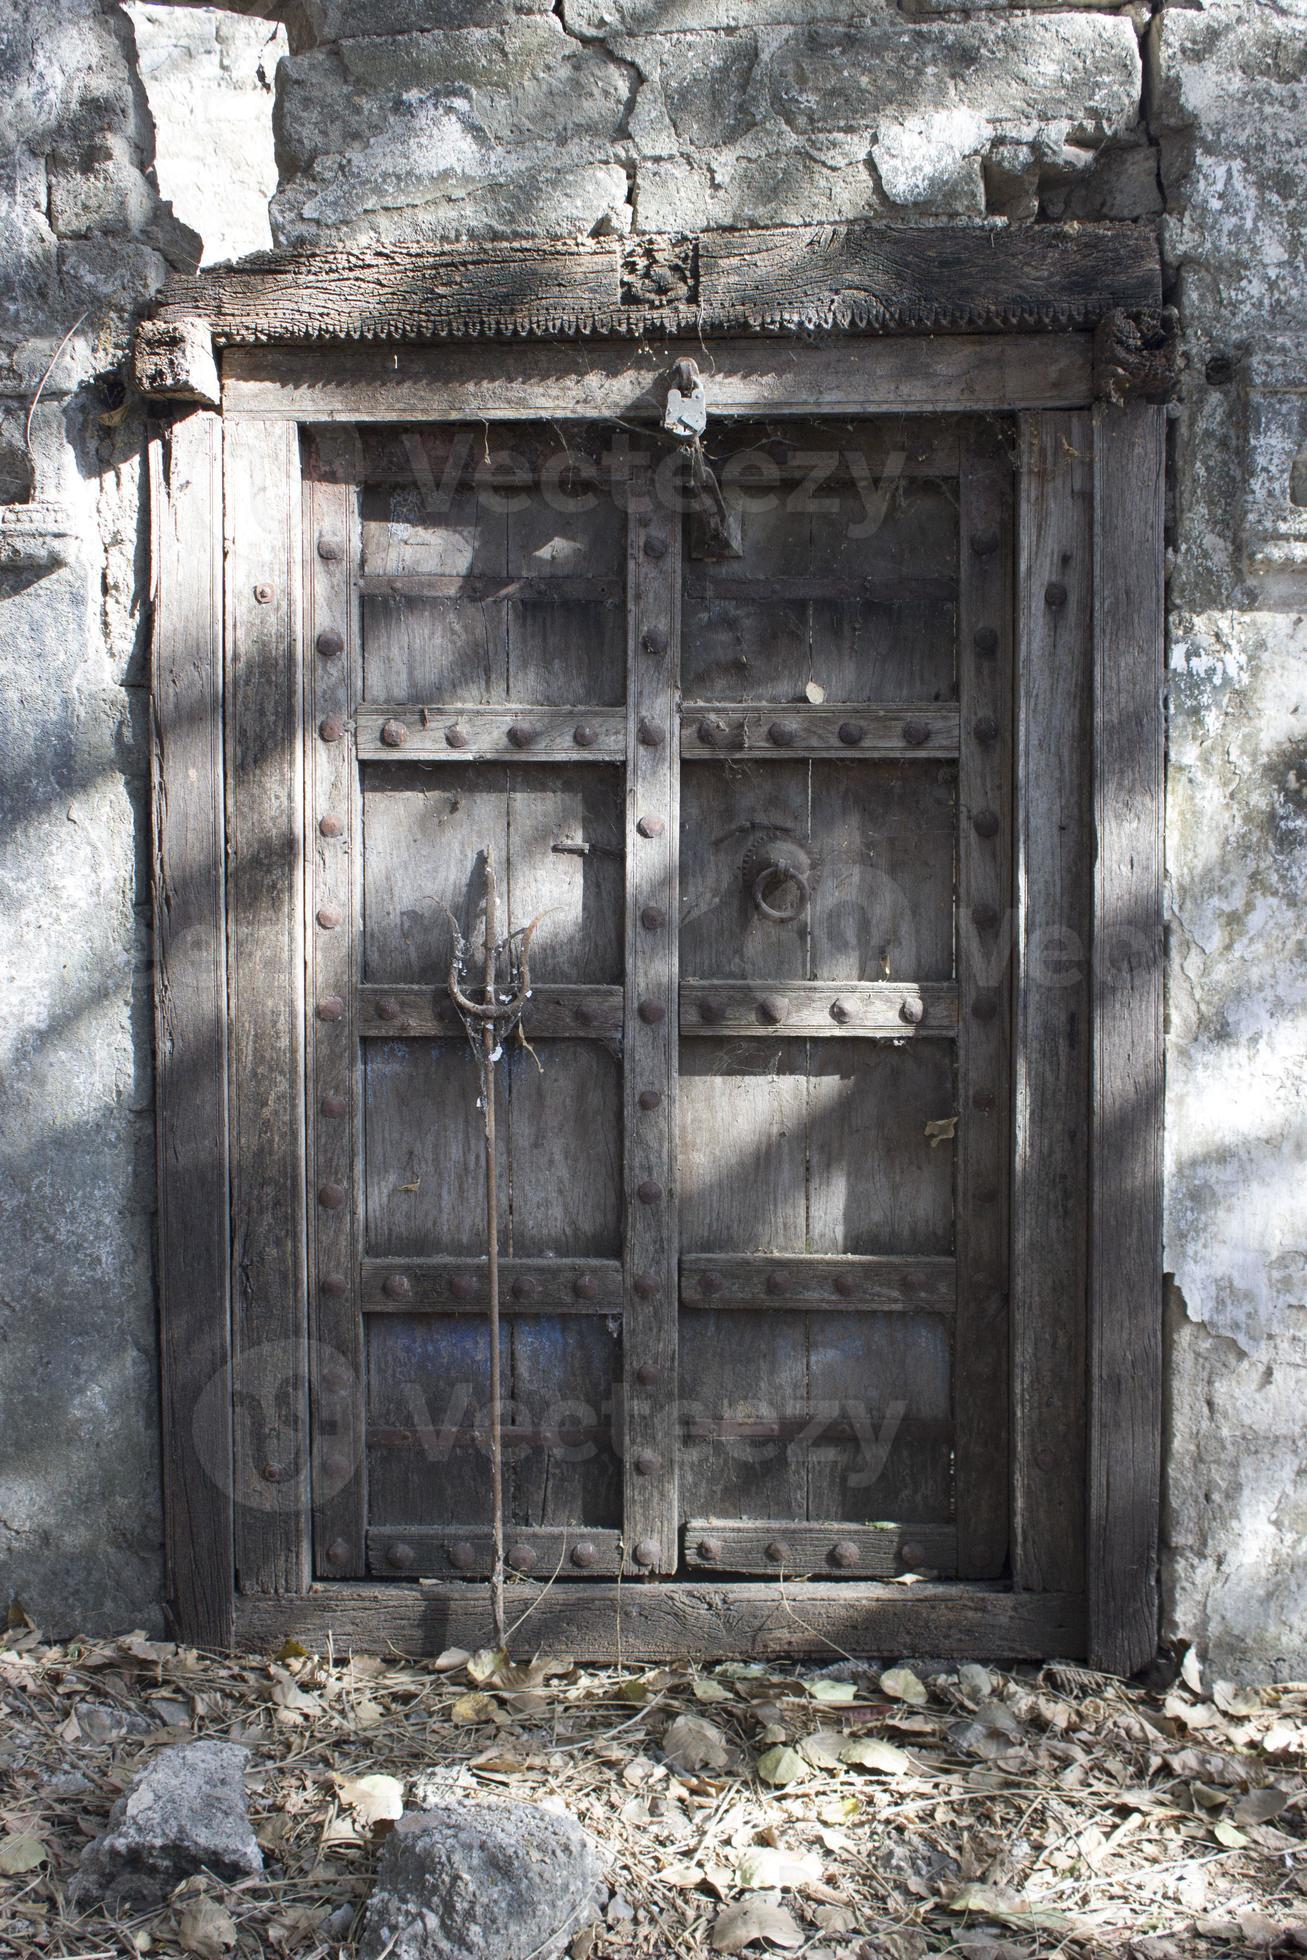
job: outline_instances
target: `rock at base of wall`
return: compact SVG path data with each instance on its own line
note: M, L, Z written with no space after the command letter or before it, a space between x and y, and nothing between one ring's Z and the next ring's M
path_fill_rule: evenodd
M497 1960L555 1960L594 1915L603 1866L600 1855L573 1817L522 1803L446 1803L426 1811L406 1813L386 1841L359 1948L364 1960Z
M72 1897L80 1908L102 1900L114 1907L144 1908L162 1902L182 1880L204 1870L227 1882L262 1871L262 1854L250 1826L243 1779L250 1752L236 1744L200 1741L161 1750L113 1808L108 1832L87 1848L72 1887Z

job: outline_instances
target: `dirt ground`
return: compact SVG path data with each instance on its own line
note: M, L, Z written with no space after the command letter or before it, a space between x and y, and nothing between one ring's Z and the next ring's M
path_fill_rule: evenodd
M1208 1680L1192 1652L1170 1686L1137 1687L1063 1663L1008 1671L914 1659L878 1666L834 1657L814 1666L581 1670L562 1659L511 1665L494 1655L446 1654L434 1663L361 1655L214 1656L141 1636L49 1644L21 1617L0 1642L0 1954L58 1956L351 1954L380 1839L397 1811L451 1794L567 1805L608 1852L612 1890L604 1923L572 1943L575 1960L726 1953L903 1960L944 1953L980 1960L1111 1954L1138 1960L1307 1951L1307 1683L1247 1688ZM66 1888L83 1846L103 1829L113 1801L155 1749L199 1736L238 1740L250 1748L249 1806L266 1859L266 1875L231 1888L197 1877L157 1911L122 1919L70 1911Z

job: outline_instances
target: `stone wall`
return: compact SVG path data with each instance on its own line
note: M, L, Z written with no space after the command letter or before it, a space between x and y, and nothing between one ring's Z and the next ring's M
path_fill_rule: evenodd
M256 244L247 153L277 46L259 56L274 17L289 37L272 81L277 180L269 217L277 242L650 230L878 217L1159 222L1189 362L1175 433L1169 818L1168 1365L1166 1565L1168 1629L1195 1638L1226 1672L1307 1667L1306 1483L1299 1454L1305 1352L1304 1089L1307 1078L1307 971L1301 929L1307 798L1303 610L1307 605L1307 4L1301 0L1114 6L927 0L246 0L217 14L95 0L15 0L0 31L8 142L0 246L18 276L0 311L0 499L3 613L5 809L0 858L7 957L0 1023L9 1087L0 1115L6 1178L0 1204L0 1550L5 1584L51 1627L152 1620L159 1590L149 1206L150 1098L142 716L141 422L118 377L130 317L171 266ZM160 125L159 163L181 224L155 183L151 102Z

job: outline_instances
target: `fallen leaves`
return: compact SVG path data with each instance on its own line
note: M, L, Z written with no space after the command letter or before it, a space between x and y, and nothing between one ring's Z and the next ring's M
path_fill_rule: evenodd
M762 1900L750 1900L728 1907L715 1920L710 1937L713 1952L731 1955L740 1953L756 1941L784 1951L794 1951L805 1944L805 1936L791 1913L776 1904Z
M0 1841L0 1875L15 1876L32 1871L44 1863L48 1856L47 1845L40 1839L31 1835L20 1833L7 1836Z

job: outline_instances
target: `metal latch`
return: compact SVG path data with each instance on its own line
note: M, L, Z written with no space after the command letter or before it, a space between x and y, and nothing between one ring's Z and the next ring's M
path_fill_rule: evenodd
M673 385L669 389L663 420L663 430L682 441L693 442L703 436L707 420L707 403L705 387L694 360L684 359L676 363Z

